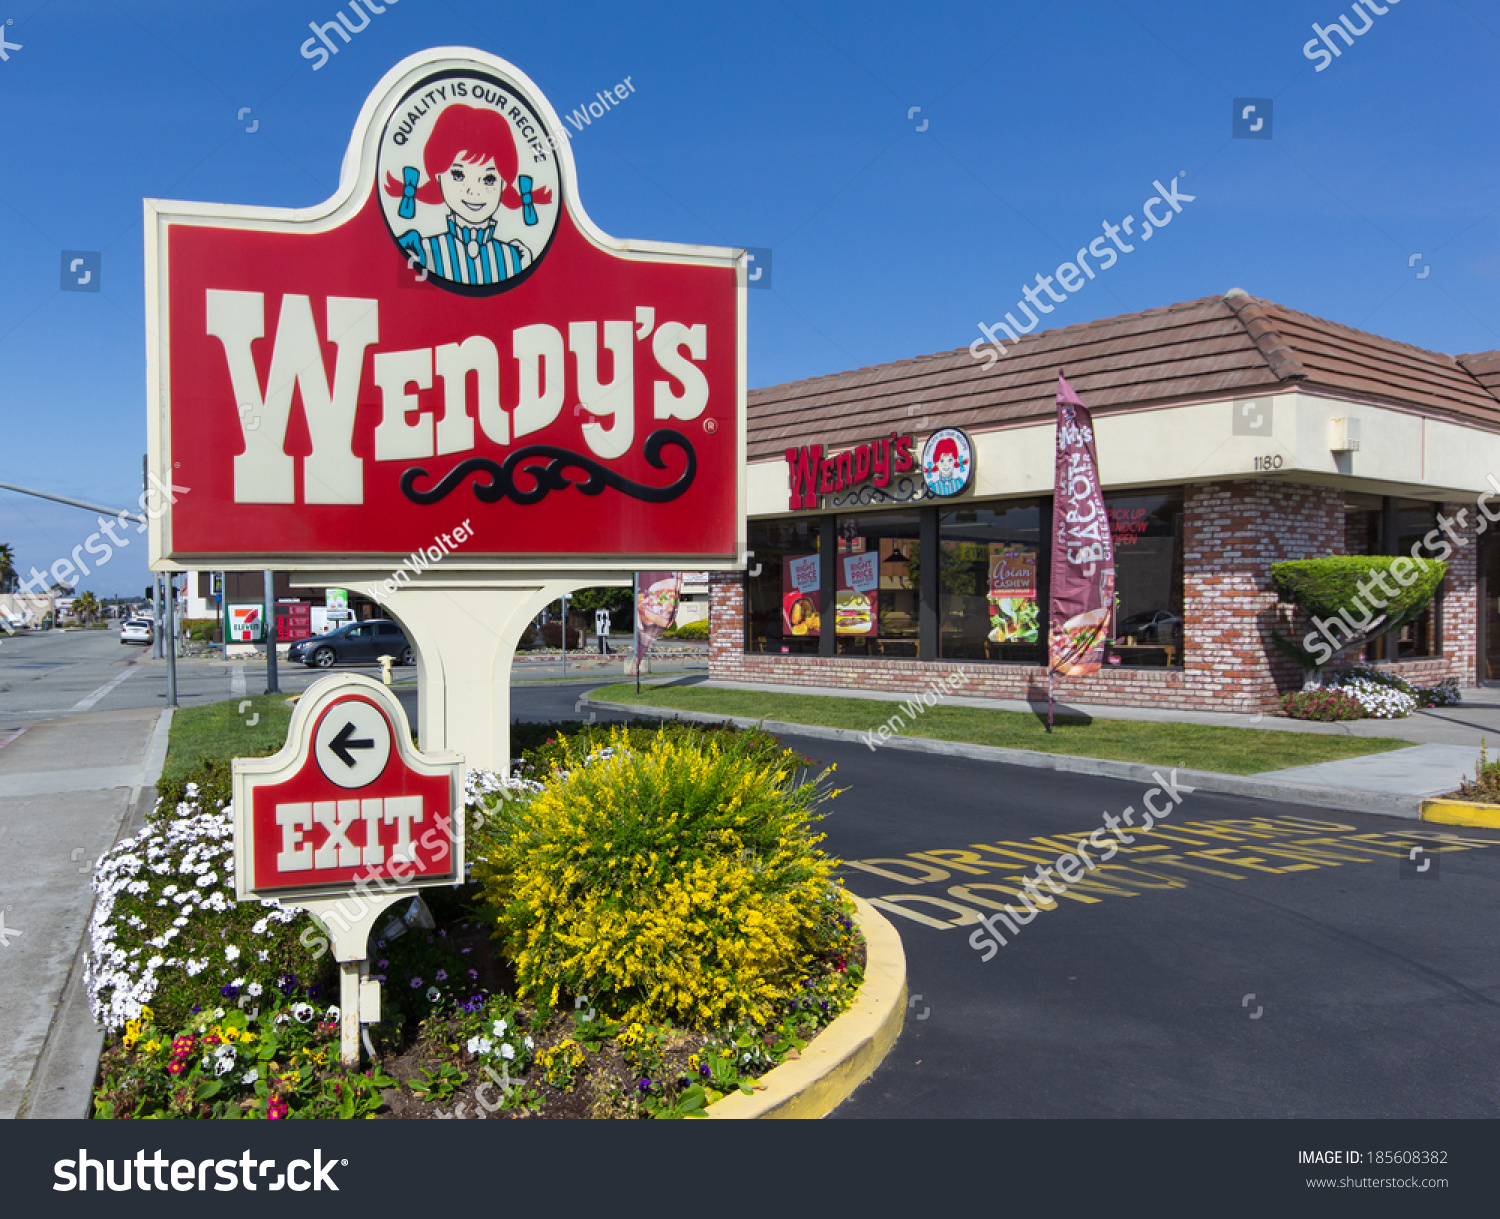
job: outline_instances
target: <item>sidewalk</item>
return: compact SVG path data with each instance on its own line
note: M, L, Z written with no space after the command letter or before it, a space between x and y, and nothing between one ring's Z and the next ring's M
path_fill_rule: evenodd
M102 1036L89 1014L82 983L80 954L92 909L91 875L94 862L120 837L143 793L154 784L164 762L170 714L154 708L91 713L38 723L0 739L0 905L9 945L0 942L0 1027L7 1033L0 1045L0 1118L86 1117Z
M1395 738L1412 742L1413 747L1362 757L1238 776L1183 771L1188 780L1203 789L1309 806L1417 818L1422 800L1451 792L1475 772L1481 739L1491 742L1500 757L1500 687L1465 688L1460 706L1420 710L1405 719L1323 723L1270 716L1058 702L1055 715L1165 723L1189 723L1284 732ZM1019 765L1147 781L1152 768L1141 764L957 743L907 736L888 740L883 746L987 759ZM827 687L706 680L696 685L731 690L862 699L897 704L912 695ZM948 696L943 701L951 705L1045 715L1046 701ZM834 739L862 740L861 734L847 730L766 721L772 729ZM663 716L662 708L600 703L645 716ZM724 720L723 716L665 712L685 719Z

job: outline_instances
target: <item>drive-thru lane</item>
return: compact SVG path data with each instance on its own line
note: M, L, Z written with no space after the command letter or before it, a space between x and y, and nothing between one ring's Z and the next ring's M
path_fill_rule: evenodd
M904 939L913 997L906 1032L884 1066L839 1111L840 1116L1488 1116L1500 1114L1500 1068L1492 1051L1500 1032L1500 854L1500 833L1464 830L1450 836L1415 822L1269 806L1265 802L1187 792L1175 806L1160 792L1151 801L1170 815L1143 835L1118 820L1129 805L1138 829L1147 788L1122 782L803 739L797 747L839 765L840 796L825 824L829 849L850 862L845 878L852 891L879 900ZM976 919L1008 904L1026 919L1024 880L1078 846L1099 865L1105 854L1086 840L1097 829L1118 851L1014 931L995 923L1007 944L985 949ZM1131 844L1106 829L1107 812Z

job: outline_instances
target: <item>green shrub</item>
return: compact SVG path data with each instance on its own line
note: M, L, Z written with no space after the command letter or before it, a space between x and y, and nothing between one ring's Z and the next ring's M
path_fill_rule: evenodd
M1321 669L1346 650L1361 647L1412 621L1426 608L1443 580L1448 566L1445 562L1404 556L1337 556L1272 563L1269 573L1280 600L1303 609L1311 626L1315 620L1339 624L1334 636L1340 643L1332 645L1314 625L1301 643L1286 639L1273 631L1274 646L1309 670ZM1418 572L1407 587L1391 573L1399 563ZM1382 590L1376 581L1381 579L1390 593ZM1302 645L1313 639L1312 649Z
M1362 719L1365 713L1360 701L1352 694L1338 688L1313 689L1287 694L1281 700L1282 713L1291 718L1321 721L1335 721Z
M762 1023L783 1008L830 937L851 936L832 877L833 862L816 847L823 838L810 830L819 804L828 797L819 779L807 781L796 751L769 751L761 734L710 734L681 729L660 731L640 747L621 729L585 760L575 744L561 742L562 756L573 769L555 769L532 798L505 802L496 844L473 869L514 969L520 997L553 1008L563 995L579 996L621 1020L667 1019L698 1029L743 1019Z
M710 621L705 618L696 621L683 624L664 632L661 638L671 640L708 641L710 635Z
M183 624L184 637L191 642L204 643L209 642L219 624L218 618L205 618L203 619L184 619Z
M519 773L527 778L544 778L556 769L573 770L614 742L615 733L623 733L623 746L632 749L649 749L655 741L664 739L675 743L716 741L723 750L745 758L754 758L768 762L786 757L794 760L801 755L787 749L776 737L760 728L742 729L732 725L704 725L636 719L622 724L578 721L543 724L516 724L512 726L512 753L519 756ZM802 758L803 766L814 765L812 758Z
M230 806L232 798L231 777L231 759L200 757L185 770L163 773L156 785L157 803L147 815L148 820L169 819L183 814L177 812L178 806L187 803L195 804L198 808L211 810ZM191 785L194 789L190 796L189 789Z

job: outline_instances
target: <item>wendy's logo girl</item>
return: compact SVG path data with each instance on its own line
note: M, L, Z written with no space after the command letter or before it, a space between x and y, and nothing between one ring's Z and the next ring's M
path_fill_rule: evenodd
M499 288L532 265L536 256L532 245L502 233L502 226L536 229L540 239L535 248L542 249L555 226L555 215L543 217L539 210L553 207L551 187L534 185L534 176L519 173L516 143L509 121L496 110L452 103L440 112L421 151L423 167L403 166L400 178L387 170L385 184L386 195L400 200L395 212L400 221L415 221L418 203L445 207L442 226L426 233L412 226L396 238L413 266L419 262L432 277L457 285ZM518 211L521 227L513 223Z
M972 463L972 450L967 436L958 429L943 429L929 438L923 452L922 469L924 480L933 495L943 497L956 495L963 491L968 484Z

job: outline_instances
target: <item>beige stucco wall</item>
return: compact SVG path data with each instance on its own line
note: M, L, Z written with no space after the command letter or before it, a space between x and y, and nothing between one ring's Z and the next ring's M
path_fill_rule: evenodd
M1096 426L1101 475L1106 487L1164 485L1247 478L1342 486L1349 489L1437 500L1465 501L1494 488L1486 477L1492 475L1500 486L1500 434L1390 408L1290 390L1254 399L1270 403L1269 434L1235 434L1234 419L1241 399L1189 404L1097 417ZM1051 421L970 434L977 451L973 495L980 498L1051 493L1055 425ZM750 464L747 479L747 504L750 517L787 514L789 493L786 460L780 455ZM1335 453L1329 449L1332 419L1357 418L1361 445L1357 452ZM1256 458L1270 459L1270 468L1257 469Z

